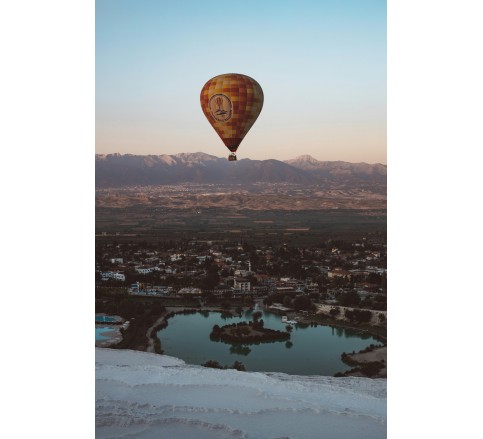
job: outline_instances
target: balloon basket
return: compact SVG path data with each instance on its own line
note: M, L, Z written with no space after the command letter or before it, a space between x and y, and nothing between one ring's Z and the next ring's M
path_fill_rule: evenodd
M233 153L229 155L228 158L229 161L236 161L237 159L236 155Z

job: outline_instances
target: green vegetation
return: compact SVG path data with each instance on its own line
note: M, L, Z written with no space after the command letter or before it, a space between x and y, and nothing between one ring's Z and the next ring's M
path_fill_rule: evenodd
M334 375L336 377L341 377L352 376L358 374L371 378L377 376L386 365L383 361L377 361L371 362L362 363L356 367L349 370L345 372L339 372Z
M358 294L353 290L352 290L348 292L340 295L338 299L339 306L340 305L346 307L355 307L359 305L361 301L361 300Z
M351 357L357 353L353 352L350 354L343 352L341 355L341 361L353 368L348 371L344 372L335 374L336 377L351 376L360 374L367 377L371 377L378 376L381 372L382 369L386 367L386 363L383 361L361 362L356 360ZM371 344L365 348L359 351L358 354L368 353L382 347L381 345Z
M143 350L146 345L144 330L152 326L165 307L176 306L197 309L208 306L223 310L222 318L229 319L236 309L237 316L245 308L253 305L256 299L268 305L280 303L297 312L297 319L309 325L325 324L362 329L385 338L386 317L381 311L386 310L387 296L386 274L382 274L386 265L385 235L383 231L357 229L358 237L336 233L323 237L316 232L329 225L337 225L335 218L343 219L343 228L348 224L360 224L361 218L374 217L376 223L384 224L385 218L379 216L380 212L359 211L291 212L259 212L235 213L220 209L210 209L202 215L171 210L155 216L154 221L174 221L168 235L149 228L149 221L143 222L145 210L139 206L120 210L118 218L127 215L122 227L116 222L111 229L102 222L110 234L96 236L96 313L120 315L131 322L121 346ZM251 283L251 292L233 291L234 278L243 276ZM207 221L211 235L195 227L191 230L187 225L191 221ZM146 232L125 234L121 230L113 232L116 227L130 229L135 222ZM222 221L234 228L239 226L241 232L235 236L226 233L220 225ZM248 239L249 232L268 231L270 239ZM228 334L235 337L246 337L253 334L239 328ZM288 232L307 220L308 232ZM198 287L201 291L194 295L179 291L183 287ZM305 234L311 240L302 245L291 238ZM314 313L319 304L329 305L324 315ZM263 327L260 313L253 313L253 321ZM161 347L155 343L156 352L162 352ZM354 308L342 311L339 306ZM114 280L124 276L126 281ZM318 226L311 222L317 218ZM337 272L346 273L340 277Z
M159 300L134 297L122 293L116 294L111 293L100 295L106 291L95 291L99 294L96 298L95 307L96 313L102 313L114 315L118 315L129 321L129 325L126 330L121 329L123 339L112 348L139 350L144 351L147 349L147 341L146 334L149 329L165 310L164 306ZM160 343L155 341L155 352L162 353Z
M162 241L176 243L198 236L205 240L224 240L231 238L240 239L253 245L286 243L296 246L309 246L320 243L328 239L335 240L350 240L359 239L369 233L386 234L386 209L363 210L353 209L332 209L308 211L270 211L244 210L244 214L236 217L230 215L228 227L226 216L231 212L227 209L211 207L203 210L202 217L187 209L167 209L161 215L151 206L136 205L123 208L96 207L96 234L107 230L115 236L118 242L133 241L152 243ZM112 239L112 237L99 235L96 239L100 242L105 239ZM300 229L288 233L286 229ZM235 235L229 230L240 230ZM293 266L295 272L300 268Z
M258 320L262 317L263 313L261 311L257 311L252 314L252 318L254 322L258 322Z
M354 309L352 310L346 309L345 312L345 317L351 321L357 322L360 323L366 323L371 321L373 313L371 311L367 310Z
M238 361L235 361L232 366L226 366L228 365L222 366L218 361L214 360L209 360L203 364L201 365L204 367L219 369L234 369L240 371L246 371L244 364Z
M334 308L331 308L329 312L332 317L336 317L336 316L340 315L340 308L336 307L332 307Z
M223 341L231 343L242 343L247 344L261 342L267 342L288 340L290 337L290 333L281 331L264 328L263 323L263 319L259 321L251 322L241 322L223 326L214 325L212 332L210 334L210 339L214 341Z
M251 349L247 346L239 344L233 344L230 348L230 353L235 354L237 354L247 356L251 351Z

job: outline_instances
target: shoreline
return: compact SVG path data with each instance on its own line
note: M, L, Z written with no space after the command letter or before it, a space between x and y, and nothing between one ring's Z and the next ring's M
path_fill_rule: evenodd
M328 317L332 308L339 308L343 312L346 310L352 310L357 308L346 307L337 305L318 304L315 316L313 317L323 322L322 324L329 326L353 329L359 331L366 332L383 343L387 344L387 326L378 324L376 315L383 314L386 322L387 322L387 311L367 310L373 313L373 316L371 320L368 324L355 324L344 317L340 318L337 316L334 318Z
M353 352L349 354L345 353L342 354L342 361L346 364L353 368L345 372L341 372L336 376L345 377L358 377L381 378L387 379L387 346L374 346L362 350L358 352Z
M186 311L204 312L203 311L224 313L222 312L228 312L234 315L239 315L233 310L224 310L216 306L190 307L182 306L172 306L166 307L165 311L153 322L146 332L147 345L141 351L163 355L163 351L157 333L158 329L162 329L162 325L167 325L168 320L172 317L171 313L180 313ZM385 345L375 350L383 349L386 354L382 359L386 365L381 372L387 373L387 344L386 337L382 335L379 331L375 331L369 326L355 326L350 322L344 319L333 320L317 313L312 316L307 316L297 315L297 319L299 323L309 325L313 323L323 326L327 326L336 328L351 329L362 333L369 334ZM96 341L95 347L120 349L115 346L123 340L121 332L122 324L112 330L102 334L110 339L104 340ZM381 359L374 360L376 354L369 352L348 354L354 363L360 365L374 361L381 361ZM344 372L351 376L357 376L368 377L356 371L351 375L351 370ZM106 323L101 323L97 322L95 327L106 326ZM139 350L129 346L121 349L132 349ZM243 313L252 308L244 307ZM376 376L372 378L386 378L381 376ZM323 305L330 309L331 305ZM266 311L265 306L261 310ZM377 327L382 330L386 328Z
M102 332L102 337L105 337L107 339L99 340L95 340L95 347L110 347L122 341L123 337L120 329L125 329L129 326L129 322L120 316L108 316L117 319L112 322L95 322L95 328L108 327L112 327L112 330L104 332ZM103 316L107 314L101 313L96 313L95 316Z
M120 328L113 328L113 330L107 331L102 333L102 337L106 337L106 339L100 340L96 340L95 343L95 347L109 347L116 343L120 342L122 339L122 335L120 332ZM106 325L103 325L99 327L103 327ZM98 327L96 324L96 328Z

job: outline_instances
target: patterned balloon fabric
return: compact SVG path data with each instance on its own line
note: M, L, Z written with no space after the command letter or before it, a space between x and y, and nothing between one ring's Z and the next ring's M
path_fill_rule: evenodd
M200 99L202 110L210 123L231 152L235 153L239 145L258 117L262 109L264 97L262 89L258 82L246 75L231 73L217 76L209 80L204 86L201 92ZM231 159L236 160L236 157Z

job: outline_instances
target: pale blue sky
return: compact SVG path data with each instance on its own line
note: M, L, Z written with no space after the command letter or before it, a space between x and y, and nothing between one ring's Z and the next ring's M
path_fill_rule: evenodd
M201 151L221 157L229 153L202 113L199 102L200 91L207 80L222 73L243 73L256 79L264 90L265 102L260 116L238 149L238 158L286 160L307 153L319 160L341 160L355 162L386 163L386 2L382 0L246 1L234 2L198 1L96 0L96 153L167 154Z

